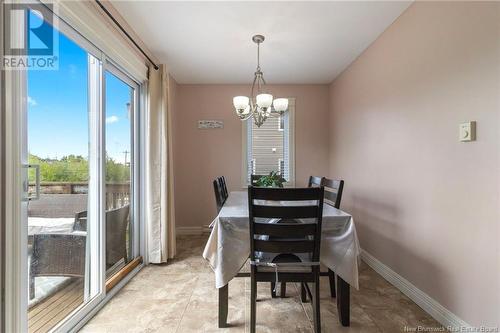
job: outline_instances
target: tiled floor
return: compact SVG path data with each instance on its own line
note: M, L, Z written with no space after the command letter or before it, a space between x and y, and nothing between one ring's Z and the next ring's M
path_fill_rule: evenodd
M103 308L81 331L86 333L111 332L212 332L220 331L235 332L249 332L249 278L236 278L229 283L229 321L231 328L217 329L217 291L214 286L214 275L201 255L206 239L204 235L178 238L178 258L170 264L161 266L153 265L146 267ZM360 291L351 288L351 327L342 327L338 321L335 299L330 298L328 280L322 280L321 315L323 332L404 332L405 328L428 327L441 327L436 321L366 265L362 263L360 271ZM259 284L257 311L257 332L312 332L311 311L310 303L301 304L298 291L295 285L289 284L286 299L271 299L268 283Z

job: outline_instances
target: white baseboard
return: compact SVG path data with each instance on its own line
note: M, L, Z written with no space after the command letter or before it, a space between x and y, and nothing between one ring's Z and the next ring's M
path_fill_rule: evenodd
M427 294L415 286L397 273L364 250L362 250L361 257L364 262L378 273L391 284L397 288L441 324L445 327L462 328L471 326L439 303Z
M206 226L197 226L195 227L176 227L176 235L200 235L211 232L210 231L210 229Z

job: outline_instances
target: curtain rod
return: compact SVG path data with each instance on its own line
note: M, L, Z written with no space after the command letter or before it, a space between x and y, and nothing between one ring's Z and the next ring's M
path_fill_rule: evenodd
M137 43L122 26L113 16L105 7L99 0L95 0L95 1L100 7L115 24L128 38L135 46L147 59L153 66L156 71L160 68L154 62L146 53Z

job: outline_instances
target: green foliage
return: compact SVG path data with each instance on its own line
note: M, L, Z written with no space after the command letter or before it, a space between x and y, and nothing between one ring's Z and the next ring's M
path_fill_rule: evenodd
M81 156L71 155L65 156L60 159L43 159L35 155L29 154L29 164L35 164L40 166L40 177L42 182L81 182L86 183L89 179L89 167L88 160ZM120 183L130 181L130 170L129 166L115 162L112 158L107 157L106 162L106 182L115 183ZM29 182L35 182L35 172L29 172Z
M256 182L256 186L263 187L283 187L283 184L287 181L276 171L271 171L269 175L259 178Z
M118 163L111 158L107 156L106 165L106 182L113 183L120 183L130 181L130 173L131 171L129 167L123 164Z

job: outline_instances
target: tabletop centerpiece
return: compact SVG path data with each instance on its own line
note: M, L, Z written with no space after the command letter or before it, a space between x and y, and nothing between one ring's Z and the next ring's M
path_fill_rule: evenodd
M271 171L269 175L266 175L261 177L256 181L255 185L259 187L270 187L283 188L283 184L287 181L276 171Z

